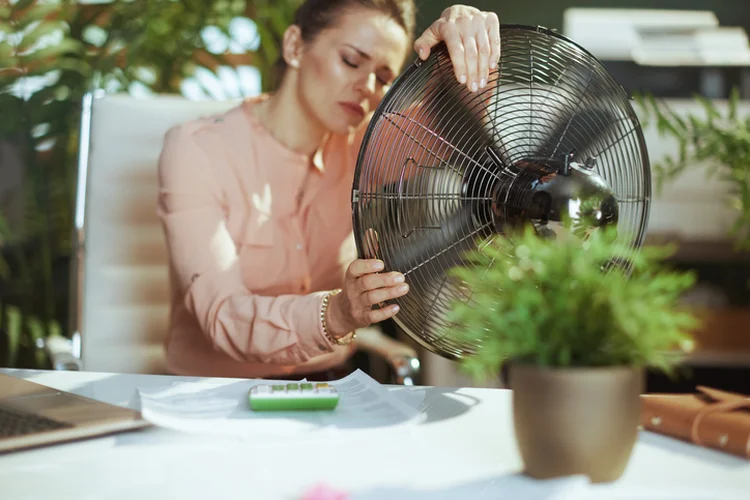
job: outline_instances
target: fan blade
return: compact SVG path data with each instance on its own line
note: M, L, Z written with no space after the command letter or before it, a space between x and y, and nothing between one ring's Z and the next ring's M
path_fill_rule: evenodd
M418 245L425 245L425 249L437 244L439 249L454 239L452 235L461 232L470 233L476 224L481 225L492 221L492 192L498 180L490 168L474 161L461 175L456 167L447 163L435 165L420 165L413 161L406 161L396 181L382 186L374 193L368 195L374 201L366 207L366 222L377 226L386 225L393 236L394 250L409 262L408 255ZM407 269L400 265L398 270L404 271L419 263L413 261ZM436 233L444 235L433 242ZM417 254L422 255L425 251L419 250Z
M438 274L440 269L446 269L460 265L463 261L462 254L476 245L476 241L472 237L482 225L478 223L472 213L472 206L468 204L442 220L439 226L423 226L407 236L396 236L391 242L389 255L383 255L387 260L389 267L402 273L409 274L420 268L424 268ZM422 214L413 214L414 219L418 219Z
M527 37L509 37L504 40L504 51L500 63L500 76L497 85L497 94L491 105L492 121L500 123L501 133L506 136L499 143L506 157L506 164L510 165L528 157L558 158L574 150L582 157L595 156L597 151L605 147L606 138L613 134L613 125L619 120L612 102L622 97L622 89L603 79L601 70L592 66L586 52L573 50L566 41ZM529 53L526 57L512 56L514 52Z
M445 275L441 278L436 276L429 276L420 268L411 275L409 282L419 282L420 286L412 287L413 291L396 301L405 314L396 316L395 320L402 328L418 334L418 338L431 349L438 348L447 356L459 359L465 351L471 350L471 346L457 346L451 339L446 337L453 327L447 316L454 300L463 301L468 294L458 281Z
M582 96L563 88L551 89L547 92L538 89L532 94L524 84L505 84L489 107L494 119L500 124L497 145L505 159L505 163L511 165L529 157L559 158L573 150L577 151L579 155L592 154L603 146L603 139L612 134L614 125L618 122L617 116L598 99Z
M582 160L589 156L595 156L597 150L604 146L604 139L613 133L616 123L616 116L608 110L592 108L578 111L559 121L546 137L542 139L541 143L531 155L538 157L557 158L575 150L577 158Z
M393 248L393 252L386 252L383 256L389 268L403 272L410 287L409 294L396 300L408 321L401 326L418 333L424 338L429 338L433 344L444 335L450 326L445 317L452 300L468 296L467 292L461 288L461 283L449 275L450 269L466 263L465 254L477 248L479 242L484 241L495 232L491 222L481 223L473 214L475 208L470 204L466 204L453 214L444 220L442 226L435 230L422 230L398 242L392 241L386 243L386 248ZM454 349L456 357L460 355L463 349Z
M493 95L492 81L485 91L472 93L463 85L458 82L449 68L450 60L446 57L438 60L432 69L432 75L421 99L421 107L424 111L422 124L446 142L453 145L455 151L444 160L458 165L467 158L481 162L488 147L496 147L498 140L498 131L489 113ZM503 164L498 167L505 168L509 164Z

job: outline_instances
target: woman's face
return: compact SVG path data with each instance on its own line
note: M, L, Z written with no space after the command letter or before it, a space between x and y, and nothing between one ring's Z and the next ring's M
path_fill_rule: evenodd
M395 20L380 12L355 7L340 16L336 24L319 33L317 37L301 49L298 68L298 93L301 103L327 130L337 133L346 133L361 124L365 117L376 108L389 86L400 71L407 53L408 39L406 32Z

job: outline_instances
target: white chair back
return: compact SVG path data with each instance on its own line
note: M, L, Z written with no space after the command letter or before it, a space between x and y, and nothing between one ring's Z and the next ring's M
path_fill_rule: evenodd
M164 373L163 340L167 331L169 310L169 287L167 253L160 222L156 214L157 186L157 164L165 132L175 124L218 113L236 105L237 101L193 101L177 96L162 96L141 99L125 95L88 95L84 99L78 179L76 216L77 246L73 269L72 324L75 339L79 340L82 368L88 371L139 373Z

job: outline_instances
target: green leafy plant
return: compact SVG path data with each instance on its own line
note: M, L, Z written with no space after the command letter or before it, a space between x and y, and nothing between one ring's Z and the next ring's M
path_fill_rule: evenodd
M4 279L9 277L10 271L7 261L4 257L2 251L4 247L6 242L10 235L10 232L6 221L2 214L0 214L0 280Z
M635 253L629 246L618 243L615 230L600 230L583 239L570 234L555 239L541 238L532 228L497 237L488 244L468 254L466 264L452 269L451 274L471 290L471 301L454 301L448 317L456 326L452 330L457 341L479 346L476 352L462 361L462 366L476 378L496 376L503 364L509 361L548 367L600 367L618 365L655 367L667 371L679 358L679 351L690 344L690 331L697 326L697 318L680 308L678 297L695 282L693 274L670 271L661 264L671 251L671 247L646 247ZM614 265L615 262L629 262L628 266Z
M695 96L696 101L702 105L704 116L692 114L680 116L662 101L658 101L651 95L640 95L636 97L645 127L653 121L661 137L670 137L678 143L678 155L667 156L664 160L653 165L654 178L657 191L661 190L664 184L675 179L691 166L703 165L709 177L716 176L729 183L732 193L730 202L739 214L729 233L734 239L738 250L750 249L750 116L743 118L738 113L739 92L736 88L731 91L726 113L722 114L714 102L702 96Z

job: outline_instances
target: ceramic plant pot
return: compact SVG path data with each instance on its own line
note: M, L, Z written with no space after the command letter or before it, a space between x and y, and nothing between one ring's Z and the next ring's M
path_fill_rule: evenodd
M516 437L520 453L525 465L525 473L530 477L542 479L585 473L593 482L611 482L621 476L628 462L637 437L640 418L640 395L643 389L643 371L626 367L548 369L529 365L511 365L509 372L509 383L513 393L513 414Z

